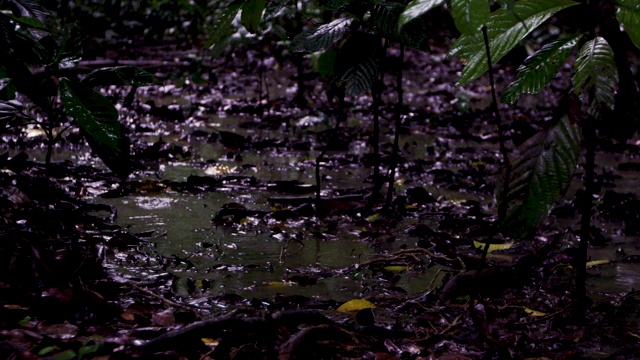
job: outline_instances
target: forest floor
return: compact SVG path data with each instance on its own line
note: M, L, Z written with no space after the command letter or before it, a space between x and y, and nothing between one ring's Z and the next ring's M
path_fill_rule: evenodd
M29 153L43 147L43 137L25 135L23 128L5 135L0 161L0 358L135 358L290 359L366 358L377 359L633 358L640 348L640 293L631 288L610 292L593 285L605 269L639 262L640 208L634 183L640 175L639 142L600 141L597 185L600 192L594 222L595 254L611 254L591 269L587 321L581 324L572 312L574 271L571 265L580 227L575 197L583 172L578 169L574 185L533 237L491 252L485 267L474 243L494 238L495 204L493 196L502 166L486 77L462 88L454 86L462 64L446 59L436 40L431 54L408 51L404 62L405 106L398 110L394 71L388 70L381 110L381 164L383 177L391 165L396 116L401 116L400 155L394 183L398 189L387 207L383 194L372 194L374 179L369 175L357 189L332 186L331 177L349 176L346 169L371 169L372 97L347 98L343 104L328 98L318 76L309 76L303 107L294 101L296 90L295 68L280 48L243 49L223 58L201 64L199 75L203 82L194 83L192 60L201 51L167 44L128 49L126 55L106 53L104 59L117 57L156 73L166 85L138 89L135 100L119 108L132 140L132 160L138 168L124 184L98 163L90 161L81 135L70 132L61 147L79 154L74 160L60 160L46 166ZM328 293L249 298L230 291L220 294L208 293L209 284L202 280L186 284L190 292L202 295L208 302L195 305L179 292L175 270L196 267L188 257L160 255L149 250L156 239L152 233L132 233L113 222L118 211L99 199L154 192L198 194L236 190L273 192L273 204L259 204L271 210L257 210L235 202L211 210L215 226L252 231L261 226L280 236L284 246L295 246L307 239L339 243L341 229L358 227L357 236L371 247L383 248L402 236L413 239L411 244L341 269L289 269L286 284L303 288L333 277L350 277L362 283L362 299L346 309ZM252 153L306 152L311 160L299 164L313 173L316 156L327 149L320 171L332 173L323 177L323 199L317 203L312 195L315 183L273 182L253 176L219 174L158 181L158 168L194 157L191 149L169 139L196 139L225 149L219 158L200 160L199 166L230 163L251 168L243 159ZM567 68L542 95L523 98L517 107L500 106L511 150L553 122L560 90L568 88ZM440 268L418 294L397 286L400 280L424 274L436 266ZM102 265L106 262L132 265L142 274L133 281ZM211 115L242 119L229 129L212 130L205 125ZM497 67L499 89L507 83L515 68L507 62ZM124 99L130 89L106 89L108 95ZM84 63L87 68L109 62L98 59ZM399 54L392 48L389 69ZM338 129L334 128L337 118L347 119ZM463 201L450 194L467 194ZM515 239L498 238L508 245Z

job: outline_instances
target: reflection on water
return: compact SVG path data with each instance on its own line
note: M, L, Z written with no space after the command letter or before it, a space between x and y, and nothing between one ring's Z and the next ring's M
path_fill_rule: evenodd
M142 209L148 210L161 209L165 209L170 208L172 204L176 201L168 197L143 197L139 196L132 199L136 205Z

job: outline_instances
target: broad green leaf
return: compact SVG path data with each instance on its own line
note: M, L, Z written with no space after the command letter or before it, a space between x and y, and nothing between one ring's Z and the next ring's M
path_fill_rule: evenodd
M228 45L228 41L225 41L231 33L232 28L231 26L234 19L237 15L242 6L243 2L241 1L234 1L219 13L217 19L214 19L212 26L209 31L209 38L207 43L211 48L211 50L218 51L220 50L218 48Z
M327 48L337 41L341 39L348 30L353 19L349 18L340 18L326 24L324 24L314 29L308 29L297 35L292 41L290 47L294 51L302 51L313 52L322 50Z
M381 36L393 39L397 39L399 34L398 29L398 24L399 18L405 6L399 3L388 2L378 4L373 8L371 17L374 28Z
M577 4L569 0L524 0L516 2L510 9L500 9L491 14L486 24L489 41L492 62L496 63L530 33L558 11ZM481 32L471 35L462 35L454 44L450 52L449 57L459 56L467 63L462 72L458 85L469 82L477 78L487 71L488 67L483 36Z
M90 87L107 86L113 85L122 86L145 86L162 84L153 74L133 66L121 66L119 67L105 68L96 70L88 74L81 82L81 83Z
M262 14L265 8L266 4L266 0L248 0L244 5L242 9L241 17L241 21L244 27L251 33L255 33L258 29L262 18Z
M30 17L36 19L39 23L43 24L48 27L51 27L53 24L52 17L48 10L43 6L36 1L32 0L10 0L5 2L12 11L17 15L21 17Z
M339 307L338 306L337 311L344 312L353 312L369 308L375 308L375 305L369 301L364 299L352 299L343 304Z
M114 106L102 95L90 88L82 84L73 82L66 78L61 78L59 83L60 87L60 97L66 111L77 123L80 128L99 142L110 147L115 151L119 151L118 146L121 135L120 124L118 120L118 113Z
M518 69L518 73L516 78L503 92L501 97L503 101L510 104L514 104L517 100L519 95L524 93L529 94L535 94L542 90L554 77L581 37L581 35L563 38L547 44L535 53L528 57Z
M347 95L357 96L365 93L371 88L377 76L380 53L380 43L378 37L365 33L356 33L347 40L341 48L336 58L334 68L337 81L341 83L345 83Z
M640 48L640 0L617 0L617 2L619 9L617 16L618 21L623 25L624 29L636 46L636 47Z
M322 77L326 77L334 72L334 68L335 60L337 56L337 52L334 50L327 50L322 53L319 57L317 63L317 70Z
M462 34L471 35L475 35L483 24L489 19L490 9L488 0L451 0L452 14L456 27Z
M513 234L522 236L530 233L545 219L554 203L562 196L570 183L577 164L580 146L579 126L570 122L568 116L564 116L560 121L548 130L538 133L523 143L518 149L518 157L512 161L512 169L510 179L508 179L509 192L506 199L498 198L499 202L508 201L509 213L501 225L505 229Z
M403 12L400 16L398 23L398 27L401 28L413 20L418 18L432 9L444 3L444 0L414 0L410 3L409 3Z
M609 45L603 37L597 37L592 40L585 43L579 52L574 64L574 74L572 79L575 93L582 99L593 89L594 95L590 111L595 111L597 105L601 102L613 110L614 102L614 89L618 81L618 77L613 52Z
M4 126L17 120L25 118L22 114L23 104L18 101L14 100L8 101L0 101L0 132L4 130Z

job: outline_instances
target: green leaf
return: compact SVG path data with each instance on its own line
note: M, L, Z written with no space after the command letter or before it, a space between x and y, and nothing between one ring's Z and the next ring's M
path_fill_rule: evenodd
M506 199L498 199L499 202L508 201L508 215L501 224L503 228L514 234L522 236L530 233L545 219L554 203L563 195L570 183L577 164L580 148L579 128L569 120L568 116L564 116L560 121L548 130L536 134L518 147L518 156L512 163L511 175L508 180L509 192Z
M342 312L353 312L368 308L371 309L375 308L375 305L369 301L364 299L353 299L346 302L336 309L337 311Z
M577 4L569 0L524 0L516 2L510 9L500 9L491 14L486 24L490 47L492 63L496 63L530 33L558 11ZM454 44L448 57L460 56L467 63L462 72L458 85L467 83L477 78L488 70L488 66L482 32L471 35L462 35Z
M243 3L240 1L234 1L220 12L217 18L213 21L213 25L209 30L209 38L207 43L211 50L215 51L219 51L219 47L226 47L228 43L227 39L232 32L231 24L241 8Z
M471 35L475 35L483 24L489 19L490 9L488 0L451 0L452 14L456 27L462 34Z
M294 51L299 51L316 52L327 48L337 41L341 39L348 30L353 18L340 18L326 24L324 24L314 29L308 29L297 35L292 41L290 47Z
M640 1L636 0L617 0L619 8L617 15L617 19L623 26L625 31L629 36L637 48L640 48Z
M334 68L335 60L337 56L337 52L334 50L327 50L322 53L319 57L317 63L317 70L322 77L326 77L334 72Z
M65 25L60 36L56 40L57 47L54 51L55 55L52 61L52 63L63 69L73 68L81 61L83 53L82 38L79 26L74 23Z
M335 70L337 82L345 83L347 95L358 96L368 91L374 83L377 75L379 62L380 44L379 38L373 35L365 33L355 33L342 46L335 60Z
M40 23L45 25L49 27L53 26L53 22L52 17L48 10L43 6L36 1L32 0L11 0L6 2L8 6L14 13L21 17L30 17L36 19Z
M418 18L432 9L444 3L444 0L414 0L408 4L404 11L400 16L398 23L398 27L401 28L413 20Z
M595 98L591 99L591 111L594 111L600 102L613 110L614 102L614 89L618 81L617 69L614 60L614 55L612 50L604 38L597 37L592 40L585 43L579 52L574 64L574 75L572 79L575 92L581 100L593 89Z
M286 8L286 5L291 1L289 0L274 0L269 2L266 6L265 11L263 16L263 20L268 21L276 17L282 10Z
M132 66L122 66L118 67L106 68L96 70L88 74L81 82L83 84L90 87L107 86L113 85L122 86L139 86L158 85L162 83L152 74L139 68Z
M96 140L116 151L121 151L118 147L121 136L120 124L118 120L118 113L114 106L103 96L89 87L82 84L73 82L66 78L61 78L59 83L61 100L67 113L75 120L79 127Z
M405 7L403 4L391 2L386 3L382 3L374 6L371 18L373 26L377 33L384 37L395 39L399 38L398 24L399 18Z
M514 82L510 84L503 92L501 98L505 103L514 104L517 100L519 95L523 93L530 94L535 94L542 90L554 77L581 37L581 35L571 37L563 38L547 44L535 53L528 57L518 69L518 73Z
M258 29L262 18L262 14L265 8L266 4L266 0L248 0L244 5L242 9L241 17L241 21L244 27L251 33L255 33Z

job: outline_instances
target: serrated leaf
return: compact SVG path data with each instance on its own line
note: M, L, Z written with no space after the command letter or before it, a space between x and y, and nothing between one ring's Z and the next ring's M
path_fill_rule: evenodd
M356 33L347 40L341 48L336 58L334 70L336 74L337 82L345 84L347 94L353 96L358 96L368 91L372 86L376 78L379 64L380 46L379 40L376 36L365 33Z
M82 84L73 82L66 78L61 78L59 83L61 100L67 113L75 120L79 127L99 142L111 148L115 151L119 151L118 146L121 135L120 124L118 120L118 113L114 106L103 96L92 89Z
M30 17L38 20L38 22L45 25L49 28L53 24L51 15L47 9L36 1L30 0L10 0L6 2L15 14L16 13L21 17Z
M414 0L409 3L401 15L398 22L398 26L400 29L407 24L412 21L418 18L432 9L439 6L445 2L444 0Z
M581 37L580 35L557 40L547 44L535 53L528 57L518 69L518 73L515 80L503 91L501 98L505 103L514 104L517 100L519 95L524 93L529 94L535 94L542 90L554 77Z
M132 66L118 66L120 67L105 68L96 70L88 74L81 82L81 83L90 87L107 86L113 85L120 86L140 86L157 85L162 83L152 74L139 68Z
M251 33L255 33L258 29L262 18L262 14L265 8L266 4L266 0L248 0L242 8L241 21L244 27Z
M324 24L314 29L308 29L297 35L292 41L290 47L294 51L299 51L316 52L328 48L337 41L343 38L344 34L349 30L349 26L353 20L352 18L340 18L326 24Z
M617 16L618 21L623 25L624 29L636 47L640 48L640 1L636 0L617 0L617 2L619 9Z
M618 81L618 77L613 52L609 45L603 37L596 37L583 45L579 52L574 64L574 75L572 79L575 93L582 99L593 89L594 95L591 105L591 111L595 110L596 106L600 103L604 104L612 110L614 105L614 89Z
M398 28L398 24L399 18L405 7L403 4L391 2L386 3L381 3L374 6L371 19L376 33L380 34L381 36L393 39L397 39L399 35Z
M225 41L232 32L231 26L234 19L237 15L243 4L241 1L234 1L219 13L218 17L213 22L213 24L209 31L208 41L207 44L211 50L218 51L218 48L229 44Z
M343 304L339 307L338 306L337 311L344 312L353 312L369 308L375 308L375 305L367 300L363 299L352 299Z
M488 0L451 0L452 15L457 29L463 34L471 35L475 35L483 24L489 19L490 9Z
M492 63L496 63L530 33L558 11L577 4L569 0L523 0L515 3L508 9L500 9L491 14L486 22L491 54ZM462 72L458 85L467 83L477 78L487 71L488 67L483 36L481 32L471 35L462 35L454 44L448 56L453 57L460 57L467 63Z
M504 229L516 235L523 236L532 232L548 214L555 201L561 197L570 183L577 164L580 147L579 127L572 123L565 115L560 121L548 130L536 134L518 147L518 157L512 161L512 169L510 179L508 179L509 192L506 199L498 198L499 202L508 201L508 214L501 224Z

